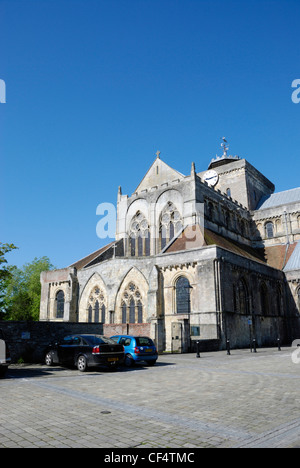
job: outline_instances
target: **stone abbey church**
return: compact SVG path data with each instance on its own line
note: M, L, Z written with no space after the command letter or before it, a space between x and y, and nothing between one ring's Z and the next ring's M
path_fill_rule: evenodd
M108 336L117 333L141 334L150 336L156 341L159 351L187 352L195 349L194 343L199 340L204 349L225 349L227 339L232 347L247 347L254 338L259 346L275 346L279 337L282 343L290 344L300 336L300 187L276 194L274 185L245 159L229 155L227 143L223 138L223 154L211 161L203 172L197 172L194 162L188 175L183 175L165 163L157 152L157 157L132 196L124 195L119 187L117 201L117 223L115 241L64 269L43 272L41 276L42 291L40 313L40 321L99 323L99 331Z

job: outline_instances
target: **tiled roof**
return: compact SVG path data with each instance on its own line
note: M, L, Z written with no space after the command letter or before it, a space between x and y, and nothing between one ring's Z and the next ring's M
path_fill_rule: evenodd
M195 237L195 241L194 243L192 237L192 232L199 233L200 229L199 226L188 226L177 239L163 252L166 253L188 250L190 248L198 248L215 245L228 250L251 260L258 261L264 263L266 263L263 252L257 250L248 246L240 244L230 239L221 236L208 229L204 228L204 241L201 235Z
M280 245L276 245L260 249L262 253L264 253L265 258L267 263L272 267L280 270L284 269L292 254L297 244L296 243L288 245L288 246L284 244Z
M297 188L286 191L275 193L269 196L263 197L263 198L260 202L257 208L257 210L261 210L274 207L288 204L298 202L300 203L300 187L298 188Z
M80 260L69 266L75 268L78 270L82 269L83 268L95 259L101 254L114 244L114 242L111 243L92 253Z
M299 240L292 254L289 259L289 260L284 269L284 271L289 271L300 270L300 242Z

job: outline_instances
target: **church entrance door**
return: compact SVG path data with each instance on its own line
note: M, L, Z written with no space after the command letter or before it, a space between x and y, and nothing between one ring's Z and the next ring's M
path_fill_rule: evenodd
M177 353L182 353L183 349L182 348L182 324L178 322L173 322L171 326L172 326L172 352Z

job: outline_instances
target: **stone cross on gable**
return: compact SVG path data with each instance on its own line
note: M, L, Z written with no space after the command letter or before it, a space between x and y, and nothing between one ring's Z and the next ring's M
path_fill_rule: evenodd
M159 151L157 151L156 154L157 158L161 158L160 157L161 152Z

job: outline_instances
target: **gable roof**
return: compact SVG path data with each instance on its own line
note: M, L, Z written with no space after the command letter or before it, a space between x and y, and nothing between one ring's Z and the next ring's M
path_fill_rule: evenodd
M263 197L258 206L255 210L261 210L275 207L292 203L296 203L299 202L300 204L300 187L298 188L297 188L281 192L275 193L269 196Z
M140 192L143 190L147 190L153 187L161 185L165 183L184 178L184 175L180 173L172 168L158 157L157 157L145 175L137 188L136 188L135 192Z
M300 270L300 242L299 240L292 254L289 259L289 260L284 269L284 271L289 271Z

